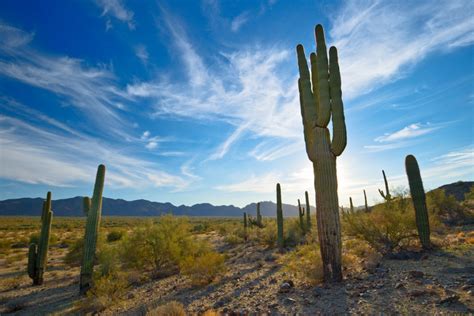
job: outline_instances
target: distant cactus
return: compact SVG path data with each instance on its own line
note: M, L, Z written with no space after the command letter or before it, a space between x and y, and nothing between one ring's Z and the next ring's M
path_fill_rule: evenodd
M414 206L416 218L416 223L418 231L420 241L424 249L431 249L430 234L429 219L427 210L425 193L422 180L420 173L419 167L416 158L412 155L407 155L405 161L406 171L408 178L412 201Z
M383 190L379 189L378 190L381 196L388 202L390 202L392 199L392 197L389 190L389 187L385 172L382 170L385 185L385 189L386 193L383 192Z
M305 191L306 209L306 219L307 231L311 231L311 222L310 209L309 196L307 191Z
M29 245L28 262L28 273L29 277L33 279L33 285L41 285L43 282L43 276L46 269L47 263L47 253L49 246L50 235L52 222L53 213L51 210L51 192L48 192L46 201L43 204L41 219L41 230L39 239L37 244L33 243Z
M105 176L105 165L99 165L94 188L93 196L88 208L84 241L83 260L82 260L80 280L80 290L81 294L85 294L92 286L93 278L92 280L94 260L96 253L96 247L100 224L102 208L102 198ZM86 199L84 200L84 205L87 206Z
M89 197L84 197L83 200L83 211L86 216L88 215L89 210L91 207L91 201Z
M365 207L365 211L368 212L370 211L368 205L366 192L367 191L363 190L364 196Z
M305 216L304 218L305 211L303 207L302 207L299 198L298 201L298 205L299 221L301 230L303 233L303 235L306 231Z
M248 236L248 223L247 214L245 211L243 214L244 236L244 239L247 240ZM250 218L249 218L250 220L252 219Z
M278 182L276 187L277 195L277 211L276 209L277 215L277 243L280 250L283 250L284 246L283 227L283 212L282 205L281 192L281 188L279 183Z
M263 227L263 225L262 218L260 210L260 204L258 201L257 206L256 216L257 226L261 228Z
M351 196L349 199L350 203L350 212L353 213L354 213L354 208Z
M324 282L338 282L342 280L342 248L337 185L336 157L342 154L346 146L347 139L341 88L341 80L338 62L337 50L334 46L329 49L329 64L322 25L317 25L315 29L317 52L310 55L311 69L311 76L302 44L297 46L298 61L300 78L298 82L300 99L300 105L304 129L304 136L307 154L313 165L315 181L318 234L321 254L323 264ZM328 125L331 118L333 131L331 141Z

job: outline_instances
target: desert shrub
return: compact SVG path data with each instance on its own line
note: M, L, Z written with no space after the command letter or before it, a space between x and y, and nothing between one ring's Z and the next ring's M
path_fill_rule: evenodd
M194 239L190 231L190 227L187 220L182 218L176 218L170 215L160 217L157 223L149 222L133 231L124 241L122 248L124 252L123 257L124 262L127 266L137 268L152 268L157 272L166 274L177 271L181 262L186 257L201 251L200 246Z
M102 276L110 275L116 273L120 270L121 266L121 256L122 254L120 250L120 245L103 243L100 248L97 252L97 262L99 265L98 273Z
M376 267L379 263L381 259L381 255L367 242L363 240L355 238L351 238L343 242L342 255L342 262L344 268L352 271L359 271L363 269L371 269Z
M265 245L270 248L271 248L275 247L277 240L277 228L276 223L277 222L274 221L270 222L266 222L264 228L260 229L259 232L259 241L260 241Z
M39 233L34 233L29 236L29 240L28 244L32 244L33 243L38 244L39 242L39 237L40 233L38 232ZM50 239L49 241L50 245L56 244L57 243L59 239L57 235L53 233L50 234Z
M80 266L83 254L84 244L84 239L82 238L78 238L80 239L75 240L70 246L66 255L63 260L67 265L72 266Z
M304 235L300 225L299 220L298 218L290 218L284 221L284 233L285 245L288 246L295 246L300 243L304 240Z
M224 256L215 252L211 251L196 257L190 256L186 257L184 261L181 264L181 272L190 278L192 284L197 286L206 285L214 281L225 269L224 260Z
M361 212L347 213L343 215L343 228L345 233L349 236L359 238L366 241L375 249L383 253L389 253L404 245L403 243L417 238L414 211L409 211L400 207L396 200L374 206L370 213Z
M283 270L294 275L296 279L301 280L299 281L313 285L323 282L323 269L319 246L315 244L304 244L296 247L295 251L290 252L279 259L280 263L283 264Z
M199 223L194 225L192 229L192 232L197 233L204 233L210 231L211 227L210 223L206 221L206 222Z
M107 242L112 242L116 241L121 240L124 234L124 232L120 230L113 230L108 233L106 238L107 240Z
M120 305L124 296L127 292L128 286L126 275L122 273L119 274L115 273L102 276L95 275L93 286L87 293L86 299L80 302L78 307L84 311L89 311L100 312L111 306Z
M239 244L244 243L245 240L239 236L235 234L231 233L232 234L228 234L224 239L224 243L225 242L231 245L235 245Z
M444 189L437 189L427 193L427 204L429 212L438 218L437 219L447 224L454 225L462 225L474 223L474 213L470 212L467 208L457 201L455 197L451 195L446 195Z
M181 303L175 301L171 301L171 302L165 304L153 310L148 311L146 314L148 316L186 316L186 313L184 307Z

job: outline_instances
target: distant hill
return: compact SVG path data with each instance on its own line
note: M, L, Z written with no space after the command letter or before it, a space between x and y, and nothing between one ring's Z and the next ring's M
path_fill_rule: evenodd
M241 217L244 211L252 215L256 215L256 203L252 203L242 208L231 205L223 205L217 206L207 203L197 204L190 206L181 205L177 206L170 203L153 202L141 199L141 200L128 201L121 199L114 199L103 197L103 216L158 216L162 214L171 213L175 215L200 216L218 216ZM19 198L0 201L0 215L40 216L43 198ZM52 201L52 208L56 216L83 216L82 209L82 197L73 197L75 198L61 199ZM269 201L261 202L261 211L263 216L275 216L276 211L276 207L275 203ZM283 204L284 214L288 216L295 216L299 213L297 206L287 204Z
M470 191L471 187L474 185L474 181L460 181L442 186L437 189L442 189L444 190L446 195L451 195L455 197L458 201L460 201L464 200L464 197L466 193Z
M158 216L162 214L171 213L175 215L200 216L217 216L240 217L244 211L253 216L256 214L256 203L252 203L242 208L231 205L223 205L217 206L207 203L196 204L191 206L182 205L176 206L170 203L153 202L141 199L140 200L128 201L121 199L114 199L103 197L103 215L108 216ZM0 201L0 215L12 215L35 216L40 215L42 206L43 198L19 198ZM56 216L83 216L82 209L82 197L75 197L66 199L53 200L53 211ZM467 193L474 184L474 181L459 181L451 184L443 185L437 189L444 189L447 195L453 195L456 199L460 201L464 199L464 194ZM269 217L275 216L276 210L276 204L270 201L260 202L262 215ZM283 204L283 208L285 216L298 216L298 206L288 204ZM313 205L312 209L313 215L315 210ZM355 208L362 208L362 206L355 206Z

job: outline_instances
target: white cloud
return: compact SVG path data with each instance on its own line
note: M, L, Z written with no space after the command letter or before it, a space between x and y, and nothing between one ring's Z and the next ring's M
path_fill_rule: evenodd
M335 17L329 31L333 43L339 49L344 98L350 99L368 92L386 83L401 77L405 68L419 62L429 54L435 51L443 51L456 47L469 45L474 42L474 20L471 15L474 10L474 2L469 0L461 1L440 0L435 2L431 1L407 2L381 1L347 1L339 11L335 13Z
M148 142L145 146L146 148L152 150L150 149L155 149L157 147L158 143L154 141L152 141Z
M136 45L134 51L135 49L135 54L142 62L142 63L146 65L148 63L149 55L147 48L143 45Z
M128 125L119 115L118 110L123 110L125 107L122 101L131 101L130 95L122 91L115 82L116 78L109 68L103 65L92 67L86 66L82 60L68 57L52 57L35 51L28 46L29 36L21 30L4 25L0 34L1 41L9 45L0 46L0 74L33 86L47 90L66 99L69 105L75 106L80 110L104 132L115 133L125 137L129 137L125 132Z
M415 123L407 126L398 131L392 133L388 133L382 136L377 137L374 141L383 143L386 142L394 142L412 138L418 137L432 132L440 128L440 125L433 125L429 123L425 124L419 123Z
M231 25L231 29L233 32L237 32L244 24L248 22L249 18L249 12L244 12L240 14L233 19L232 20Z
M258 144L254 149L249 152L249 155L259 161L271 161L294 154L295 152L302 151L304 152L304 145L302 138L301 141L294 140L289 142L285 141L264 141Z
M225 142L221 144L217 150L209 157L209 160L215 160L223 158L228 151L232 144L233 144L238 140L240 136L245 130L247 126L245 125L241 125L243 126L238 127L226 140Z
M97 5L103 9L102 16L111 16L123 22L127 23L129 29L135 29L134 16L134 12L126 8L120 0L96 0ZM107 30L111 28L111 24L110 20L107 20L106 25Z
M72 137L62 129L47 121L48 129L35 126L22 120L6 116L0 116L0 177L17 181L35 184L39 183L56 186L72 186L82 182L91 183L98 164L103 163L107 166L107 184L116 187L142 188L147 187L166 187L182 190L186 188L192 179L188 177L181 177L162 170L161 165L134 157L132 153L124 150L116 150L106 143L97 139L78 133Z

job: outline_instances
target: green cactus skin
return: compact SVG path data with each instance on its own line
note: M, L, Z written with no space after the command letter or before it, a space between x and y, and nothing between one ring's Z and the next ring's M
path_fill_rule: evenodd
M39 285L43 284L43 276L46 269L47 263L47 254L49 246L50 234L51 230L53 213L51 210L51 192L48 192L46 200L43 204L41 219L42 224L41 226L41 230L38 242L38 245L34 243L29 246L28 259L28 274L33 280L33 285Z
M346 146L347 140L341 89L341 81L336 47L329 48L329 63L322 25L317 25L315 29L317 48L316 53L311 53L310 57L311 67L311 76L308 67L304 49L301 44L297 46L298 63L300 77L298 81L302 119L304 128L304 136L307 155L313 163L313 167L315 182L318 236L323 264L324 282L340 282L342 278L342 248L337 185L336 157L342 154ZM328 124L332 117L333 132L331 141Z
M386 193L383 192L383 190L379 189L378 190L381 196L388 202L390 202L392 199L392 197L389 190L389 187L385 172L382 170L385 186Z
M304 222L305 216L304 218L305 211L303 207L301 207L301 204L299 198L298 201L298 205L299 219L300 227L304 235L306 229L305 220Z
M350 212L353 213L354 213L354 209L353 204L351 196L349 199L350 203Z
M306 209L306 219L307 231L311 231L311 222L310 209L309 196L307 191L305 191Z
M365 211L368 212L370 211L368 205L366 192L367 191L363 190L364 196L365 207Z
M427 210L425 193L422 180L420 173L419 167L416 158L412 155L407 155L405 161L406 172L408 178L411 196L415 211L416 223L418 231L420 241L424 249L431 249L430 234L429 219Z
M260 207L260 203L257 203L257 209L256 214L257 226L259 227L263 227L262 216L261 217Z
M99 230L102 208L102 198L105 176L105 165L99 165L96 178L93 195L88 212L87 216L84 241L84 248L80 279L80 293L85 294L92 286L92 278L94 261Z
M91 201L89 197L84 197L83 200L83 211L86 216L87 216L89 211L91 207Z
M279 183L278 182L276 187L277 195L277 211L276 209L277 215L277 244L281 252L282 249L283 251L284 246L283 227L283 211L282 206L281 191L281 187Z

